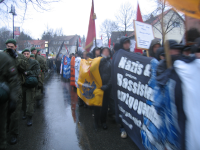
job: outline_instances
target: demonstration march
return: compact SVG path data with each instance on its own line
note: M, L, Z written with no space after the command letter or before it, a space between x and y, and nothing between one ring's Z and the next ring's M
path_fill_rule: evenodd
M121 29L119 24L111 20L105 20L100 29L100 39L98 39L97 26L97 13L101 3L96 0L92 0L90 7L89 21L87 33L87 37L77 35L64 35L61 30L47 29L42 35L41 39L34 40L25 30L20 31L23 25L16 27L13 22L18 23L20 19L14 20L16 15L15 8L25 16L27 9L31 4L32 10L42 15L38 10L42 8L45 13L50 13L43 5L61 4L58 11L64 11L61 5L65 3L71 7L70 2L30 1L13 2L9 0L0 0L0 10L1 16L8 13L12 14L13 31L4 27L0 28L0 85L0 150L98 150L127 150L131 149L138 150L200 150L200 122L199 118L200 114L200 70L200 21L199 0L156 0L156 10L148 16L143 13L146 0L136 2L136 13L132 15L130 3L122 5L120 15L116 18L118 22L121 18L125 28ZM133 31L128 31L130 25ZM10 13L6 10L10 8Z

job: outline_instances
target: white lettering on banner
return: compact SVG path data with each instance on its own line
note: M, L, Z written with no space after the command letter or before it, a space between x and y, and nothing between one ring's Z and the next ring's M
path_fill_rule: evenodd
M138 61L134 61L136 62L127 59L126 57L121 57L121 59L118 65L119 68L124 69L138 75L142 75L143 70L142 70L144 67L144 65ZM146 64L148 65L145 67L145 73L144 71L145 76L149 75L151 74L147 74L152 72L150 72L151 65L150 64ZM147 69L149 69L149 71L147 72Z
M146 97L145 98L150 100L153 101L153 91L151 87L150 87L146 84L147 85L141 84L140 80L137 84L137 82L133 82L132 80L128 80L127 78L123 78L123 75L119 73L117 73L117 85L124 88L125 89L126 89L134 94L136 94L142 97Z
M118 105L119 109L125 116L126 117L127 117L132 120L135 124L137 126L140 128L142 127L142 123L141 120L138 119L133 116L128 112L123 109L120 105ZM131 125L126 121L124 120L122 115L120 114L119 113L119 117L123 119L121 120L131 129L132 129L132 125Z
M117 91L118 99L123 102L131 109L132 109L137 112L138 115L142 115L145 116L154 123L156 127L159 127L161 123L162 123L160 118L158 114L156 112L155 108L152 106L150 106L143 102L138 100L131 96L129 96L129 93L126 93L122 91L119 90ZM119 105L119 110L125 114L126 111L121 107Z

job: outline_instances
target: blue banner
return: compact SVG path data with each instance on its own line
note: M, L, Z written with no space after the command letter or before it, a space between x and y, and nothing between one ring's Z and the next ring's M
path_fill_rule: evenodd
M62 67L63 65L63 77L66 79L70 79L70 65L71 59L64 55L63 58L62 65L63 63Z
M155 71L157 64L157 60L152 58L146 57L133 53L124 51L125 50L120 50L114 54L112 62L112 84L114 96L116 111L116 118L118 123L122 124L126 131L129 136L139 148L141 150L149 149L154 150L158 147L153 147L148 140L149 138L153 139L152 133L150 133L150 127L156 127L158 124L158 116L155 109L151 104L154 100L153 99L154 96L153 89L155 85ZM147 126L147 120L151 122L152 126Z

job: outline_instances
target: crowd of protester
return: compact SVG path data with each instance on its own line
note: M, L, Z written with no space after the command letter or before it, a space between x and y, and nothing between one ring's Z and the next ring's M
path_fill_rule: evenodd
M199 87L199 79L195 79L196 83L195 85L193 82L188 80L192 78L192 71L194 74L196 69L196 75L200 75L200 38L197 38L193 46L185 46L181 44L174 40L167 40L171 62L171 67L167 67L167 62L165 58L165 49L163 44L157 39L152 40L149 50L149 56L157 60L158 64L156 76L156 85L154 99L154 103L157 113L163 117L163 122L166 126L169 124L171 125L163 136L164 140L162 138L158 139L157 143L161 143L166 140L168 144L163 143L167 149L182 149L180 150L189 149L200 149L198 141L200 131L199 129L200 121L194 117L200 115L199 106L200 108L200 102L198 96L198 92L194 93L196 87ZM115 118L115 105L117 105L117 100L114 101L111 81L113 76L112 71L111 65L115 58L115 53L120 50L123 50L131 53L130 50L130 39L127 37L122 37L119 43L116 43L112 50L108 47L96 47L90 52L84 52L82 55L80 51L76 53L76 61L80 61L82 59L86 59L93 58L102 57L99 68L100 75L102 80L102 86L101 88L104 92L103 103L102 107L92 107L93 111L92 115L94 118L94 129L96 130L100 128L100 127L105 130L109 127L106 125L107 120L107 116L112 116L110 117ZM187 71L191 72L179 72L177 64L181 62L184 64L189 64L194 67ZM164 92L162 96L158 95L158 90L163 92L167 89L168 85L171 80L173 80L176 86L168 88L168 95ZM120 126L121 138L127 138L127 133L122 124ZM190 100L190 95L185 94L185 82L188 82L186 89L191 95L191 100L189 103L187 100L188 96ZM79 106L84 106L85 108L89 107L79 97ZM143 50L143 54L139 53L134 53L142 56L147 57L147 52ZM193 109L193 113L188 113L189 109ZM190 108L186 108L186 104L192 107ZM189 68L190 66L185 65L184 68ZM172 117L167 118L166 115L171 115ZM165 99L167 95L170 99ZM190 120L192 125L188 125ZM75 79L78 80L78 75ZM187 76L183 79L182 76ZM81 66L74 66L79 68ZM169 106L173 104L175 106ZM188 78L189 74L191 76ZM154 133L159 135L159 133Z

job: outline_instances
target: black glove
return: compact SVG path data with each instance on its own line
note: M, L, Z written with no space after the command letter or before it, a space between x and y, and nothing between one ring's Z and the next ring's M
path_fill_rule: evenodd
M11 57L16 58L18 56L15 50L8 48L7 51Z
M9 104L9 113L13 113L15 110L17 105L15 101L10 101Z
M101 90L105 91L106 89L107 91L108 86L107 85L103 85L101 88Z

